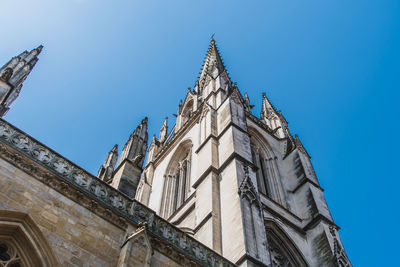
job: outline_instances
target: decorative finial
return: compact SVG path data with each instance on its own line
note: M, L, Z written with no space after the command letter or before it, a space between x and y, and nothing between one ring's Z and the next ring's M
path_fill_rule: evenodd
M39 45L35 50L39 53L38 54L42 51L43 47L43 45Z
M211 41L210 42L211 44L215 44L215 40L214 37L215 33L213 33L211 37Z

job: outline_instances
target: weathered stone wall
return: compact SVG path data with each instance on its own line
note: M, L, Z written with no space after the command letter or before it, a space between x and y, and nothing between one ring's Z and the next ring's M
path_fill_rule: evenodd
M156 251L155 251L152 257L150 264L151 267L166 267L164 266L173 267L181 267L182 265L172 260L166 256Z
M120 254L120 247L124 239L125 231L108 222L59 193L50 188L36 179L15 167L2 159L0 159L0 209L18 211L26 213L31 217L41 230L59 261L62 266L117 266L118 259Z
M1 159L0 184L4 190L0 192L0 212L0 235L10 236L16 243L19 235L10 233L9 229L15 229L15 223L10 222L10 216L36 229L32 236L41 241L33 243L32 239L27 243L38 244L37 256L31 256L33 261L41 255L53 255L53 263L31 264L26 266L58 266L56 256L62 265L73 266L146 266L159 260L148 251L155 251L169 258L168 264L188 266L234 266L233 264L161 218L155 215L154 211L127 197L45 146L3 120L0 120L0 155ZM193 207L195 199L192 194L187 200L188 207ZM140 245L144 237L147 249L143 249ZM187 218L193 221L195 215L188 215ZM191 209L179 211L186 214ZM20 248L29 254L31 250ZM31 237L25 234L24 240ZM22 223L18 229L24 229ZM146 251L146 255L139 254ZM54 246L56 251L51 251Z

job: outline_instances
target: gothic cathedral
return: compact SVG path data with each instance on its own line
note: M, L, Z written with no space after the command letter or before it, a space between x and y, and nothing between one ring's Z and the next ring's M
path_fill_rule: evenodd
M262 110L259 117L252 114L252 105L247 94L242 95L236 83L231 82L214 40L211 41L201 73L193 89L189 88L184 99L178 106L175 125L169 128L166 117L158 136L154 135L148 146L147 117L142 121L129 137L118 158L118 145L112 147L96 177L3 119L0 119L0 266L16 267L39 266L222 266L351 266L338 234L339 227L334 223L308 154L297 135L293 136L282 113L273 106L266 95L262 94ZM42 45L30 52L26 51L11 60L0 69L0 116L4 116L21 91L22 84L38 60Z

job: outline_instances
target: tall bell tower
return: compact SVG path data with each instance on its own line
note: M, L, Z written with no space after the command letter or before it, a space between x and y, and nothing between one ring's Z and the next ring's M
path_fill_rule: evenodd
M334 223L307 152L297 135L293 137L284 116L271 103L266 94L262 95L262 110L260 118L252 114L252 105L247 94L243 97L236 83L231 81L214 40L211 41L200 75L193 89L189 88L184 99L179 103L174 127L168 132L167 118L162 125L158 139L155 135L150 145L145 166L142 173L135 198L148 206L171 223L240 266L351 266L337 232L339 227Z

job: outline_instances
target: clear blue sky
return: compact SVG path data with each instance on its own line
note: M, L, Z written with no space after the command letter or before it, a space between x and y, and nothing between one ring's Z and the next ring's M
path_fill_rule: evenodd
M350 259L355 266L394 266L399 248L399 170L399 122L398 115L400 80L400 0L328 0L180 1L28 0L3 0L0 5L1 17L0 65L24 50L44 44L40 60L26 82L20 95L5 118L12 123L92 173L96 173L107 153L116 142L122 147L130 134L144 116L149 116L150 136L158 132L164 117L168 115L172 126L179 101L195 83L208 47L210 37L213 32L231 77L237 83L242 93L247 92L256 108L254 113L259 115L262 91L266 91L275 106L281 110L288 120L292 133L298 133L310 155L335 221L342 228L340 234Z

